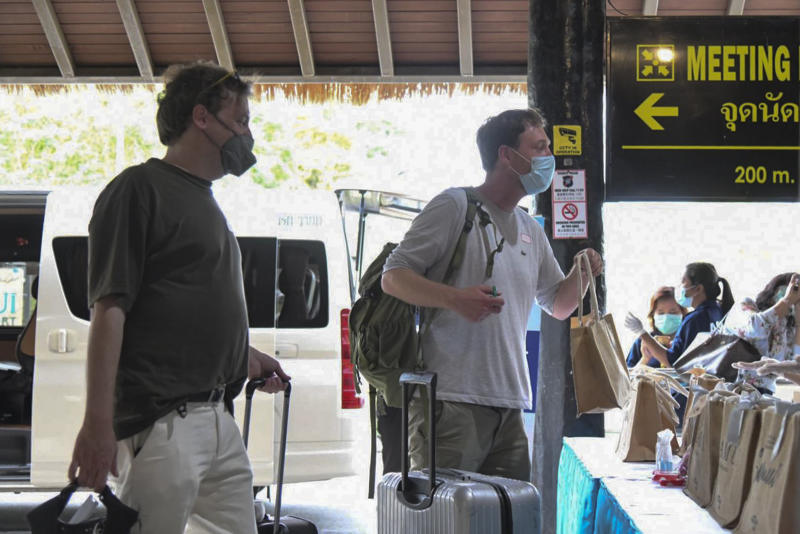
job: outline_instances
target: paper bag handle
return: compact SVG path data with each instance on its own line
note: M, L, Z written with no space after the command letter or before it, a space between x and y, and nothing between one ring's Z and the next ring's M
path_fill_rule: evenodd
M587 251L583 251L576 256L576 260L578 292L579 325L584 327L584 316L582 280L584 269L588 277L589 281L590 307L589 316L592 321L597 321L599 318L599 306L597 297L594 277L592 276L590 263Z

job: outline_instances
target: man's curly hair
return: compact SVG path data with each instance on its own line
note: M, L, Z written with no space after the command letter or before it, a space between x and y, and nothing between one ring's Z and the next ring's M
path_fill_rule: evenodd
M158 95L158 108L156 119L159 138L163 145L169 146L179 139L188 127L194 106L200 104L206 107L211 114L216 114L222 107L225 100L233 96L237 98L249 96L251 91L250 84L243 81L235 74L213 63L207 62L199 62L186 65L173 65L164 73L165 89Z

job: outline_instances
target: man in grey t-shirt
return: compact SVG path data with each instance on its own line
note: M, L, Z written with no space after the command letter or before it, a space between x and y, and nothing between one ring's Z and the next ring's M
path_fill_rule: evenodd
M486 174L484 183L473 190L492 221L484 230L476 223L467 237L463 263L446 286L442 282L468 209L465 191L451 188L436 196L417 217L405 237L386 262L382 282L383 291L409 303L428 308L429 325L422 341L425 368L438 374L436 416L437 428L436 445L437 465L523 480L531 478L528 448L521 412L532 404L525 348L526 322L534 300L551 316L564 320L572 314L588 284L588 278L581 281L582 291L579 295L576 267L565 278L541 227L517 205L524 196L542 192L550 187L555 164L542 115L536 110L509 110L487 120L478 131L477 142ZM422 401L415 397L410 406L410 448L412 469L426 466L427 434ZM594 277L602 271L602 259L596 251L586 248Z

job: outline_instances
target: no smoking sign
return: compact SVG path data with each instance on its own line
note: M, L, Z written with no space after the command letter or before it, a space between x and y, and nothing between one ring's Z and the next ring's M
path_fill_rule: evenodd
M551 191L553 207L553 239L588 239L586 196L586 182L584 170L556 170Z
M579 211L577 206L572 203L565 203L561 209L563 217L568 221L572 221L576 219Z

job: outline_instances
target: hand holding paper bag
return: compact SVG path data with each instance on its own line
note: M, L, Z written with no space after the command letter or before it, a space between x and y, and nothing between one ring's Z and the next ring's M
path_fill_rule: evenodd
M570 334L570 348L578 414L589 413L598 413L625 406L630 394L630 380L618 336L611 314L600 317L594 278L589 276L590 311L584 316L583 299L579 299L579 317L573 319ZM583 276L591 271L590 262L587 254L580 254L576 265L579 271L578 284Z

